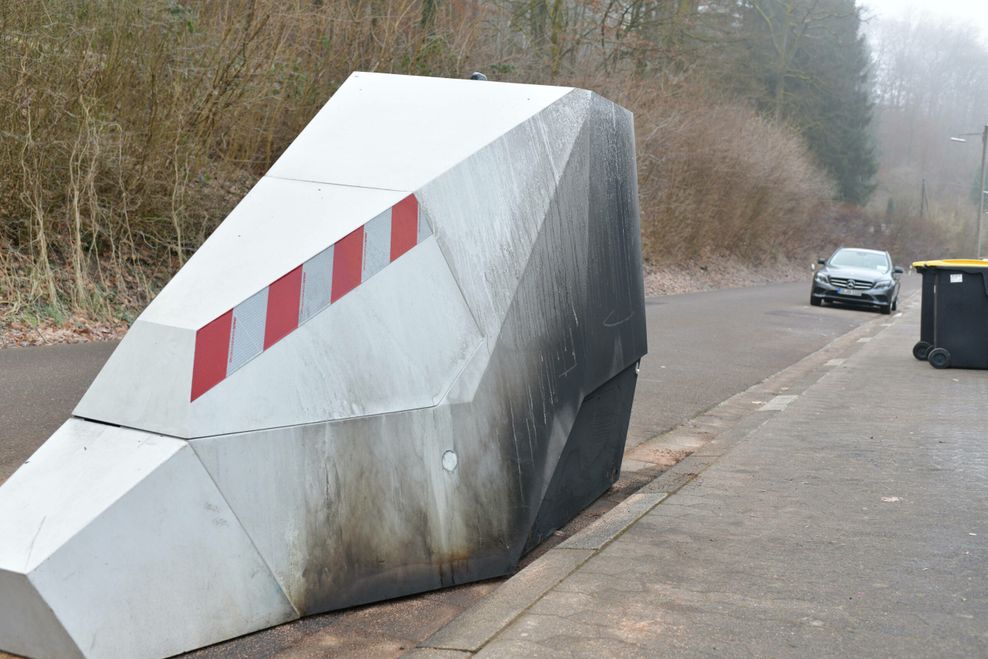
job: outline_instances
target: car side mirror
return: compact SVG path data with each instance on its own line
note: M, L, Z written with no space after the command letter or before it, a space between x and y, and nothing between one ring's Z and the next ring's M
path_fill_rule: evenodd
M820 258L816 262L820 265L826 265L826 259Z
M900 275L904 274L904 269L899 266L895 266L893 270L894 273Z

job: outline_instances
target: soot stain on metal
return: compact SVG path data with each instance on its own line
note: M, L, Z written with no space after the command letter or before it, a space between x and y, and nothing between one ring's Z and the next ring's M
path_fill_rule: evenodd
M635 382L635 365L646 351L637 204L630 114L594 100L569 158L548 191L539 177L515 182L551 197L526 259L510 254L507 262L523 262L488 357L473 367L484 369L468 399L446 400L431 408L315 424L301 430L304 448L287 458L299 462L293 469L305 480L300 525L286 526L287 542L299 545L299 579L284 586L300 614L307 615L511 573L524 553L608 489L619 472ZM497 273L484 272L492 299L506 292L494 290L504 279ZM457 465L454 471L444 470L441 455L455 449ZM600 121L621 125L616 135L601 137ZM542 135L549 128L542 126L524 130ZM440 240L444 230L439 216L435 229Z

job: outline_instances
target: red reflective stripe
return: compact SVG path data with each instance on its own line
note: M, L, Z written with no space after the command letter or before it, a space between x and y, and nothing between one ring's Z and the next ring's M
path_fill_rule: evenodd
M392 262L414 246L417 240L418 224L418 203L415 195L410 195L392 207L392 217L390 258Z
M363 227L361 226L337 242L334 247L333 276L331 294L331 302L334 302L360 284L362 275L362 265L364 234Z
M270 285L268 289L268 298L265 327L264 346L265 350L298 327L302 274L302 266L299 266Z
M192 381L191 400L193 401L220 382L226 377L232 322L232 309L197 331L196 336Z
M232 309L196 332L191 397L193 401L227 377L229 365L234 317ZM269 285L265 319L263 349L265 350L298 327L301 305L302 284L304 264ZM364 252L365 233L363 225L337 242L332 248L332 275L330 301L335 302L361 283ZM418 239L419 205L415 195L409 195L391 208L390 261L395 260L416 245Z

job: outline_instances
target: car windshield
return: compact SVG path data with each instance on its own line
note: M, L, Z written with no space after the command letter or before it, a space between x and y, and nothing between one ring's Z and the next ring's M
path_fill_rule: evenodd
M876 252L850 249L840 250L834 254L830 261L830 265L840 267L853 267L874 270L884 273L889 271L889 263L885 254Z

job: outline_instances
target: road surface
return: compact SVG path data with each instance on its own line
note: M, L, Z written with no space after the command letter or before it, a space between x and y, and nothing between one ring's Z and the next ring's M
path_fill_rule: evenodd
M628 441L629 449L678 425L805 357L839 336L876 316L877 312L836 307L809 307L809 282L733 289L648 299L646 303L649 352L642 364ZM391 657L421 640L478 598L493 590L498 582L485 582L342 612L312 617L194 653L210 657L273 655L283 651L292 657L321 656L327 651ZM112 343L0 349L0 484L63 422L114 347ZM918 277L904 277L903 296L918 288Z

